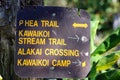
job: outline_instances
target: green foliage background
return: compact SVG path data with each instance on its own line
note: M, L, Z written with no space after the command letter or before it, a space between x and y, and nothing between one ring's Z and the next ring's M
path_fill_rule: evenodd
M113 20L114 14L120 11L120 1L118 0L67 0L70 5L72 5L79 8L79 9L83 9L87 10L91 17L91 70L87 77L83 80L120 80L120 48L116 49L120 43L120 28L118 28L115 30L114 31L112 24L113 26ZM95 38L98 37L98 39ZM103 36L98 36L101 35Z

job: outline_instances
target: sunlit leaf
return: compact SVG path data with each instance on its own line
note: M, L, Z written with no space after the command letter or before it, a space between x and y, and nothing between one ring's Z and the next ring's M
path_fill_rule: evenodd
M90 25L91 23L91 45L90 49L91 47L91 51L92 53L95 49L96 48L94 44L94 40L96 35L96 32L98 27L99 21L91 21Z
M107 55L109 56L103 57L106 55L102 55L105 53L115 47L120 43L120 28L118 29L112 33L111 33L109 37L108 35L108 38L103 41L104 42L100 44L100 47L99 45L91 55L91 63L92 67L89 75L90 80L95 80L92 78L95 78L98 73L96 72L100 70L105 70L110 68L119 60L120 56L119 55L120 53L118 52L113 54ZM92 64L95 62L96 65ZM97 64L98 63L100 64Z
M97 68L97 72L98 71L109 69L113 67L117 62L120 58L120 52L115 52L115 53L108 55L104 57L100 60L99 61L96 67Z

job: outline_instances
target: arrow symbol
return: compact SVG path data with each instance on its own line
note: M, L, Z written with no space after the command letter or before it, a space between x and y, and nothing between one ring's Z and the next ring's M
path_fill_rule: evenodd
M81 66L82 62L81 64L81 61L78 59L74 62L71 63L76 64L76 66Z
M77 42L78 42L80 38L79 39L78 35L75 35L75 37L69 37L67 38L77 40Z
M72 27L73 26L75 28L87 28L88 26L88 24L86 23L73 23Z

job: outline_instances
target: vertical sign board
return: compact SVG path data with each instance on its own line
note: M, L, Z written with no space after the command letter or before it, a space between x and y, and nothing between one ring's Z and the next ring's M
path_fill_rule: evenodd
M30 77L49 78L84 78L88 73L90 69L90 18L87 12L83 10L80 10L80 15L78 15L78 13L77 9L72 8L54 7L28 6L30 7L25 7L25 8L18 11L17 18L16 40L16 44L15 63L15 71L18 76L23 77Z

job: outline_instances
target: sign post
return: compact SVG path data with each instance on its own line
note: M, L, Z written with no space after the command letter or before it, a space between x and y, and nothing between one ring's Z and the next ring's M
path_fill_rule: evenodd
M80 16L78 16L78 12L77 9L72 8L54 7L50 7L32 6L28 6L30 7L25 7L25 8L18 11L17 18L16 40L16 44L15 63L15 71L18 76L23 77L28 77L49 78L84 78L88 73L90 69L90 18L88 14L88 13L83 10L80 10Z

